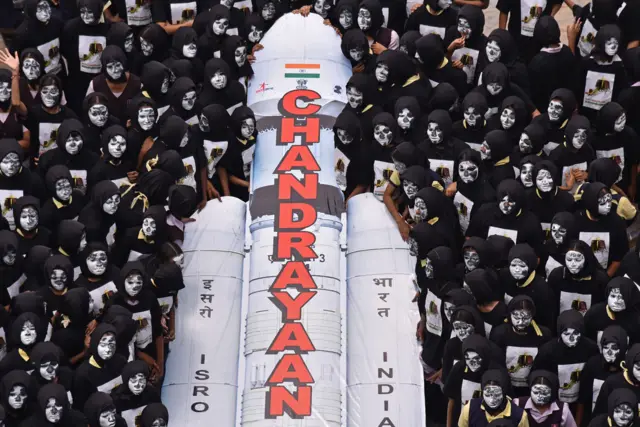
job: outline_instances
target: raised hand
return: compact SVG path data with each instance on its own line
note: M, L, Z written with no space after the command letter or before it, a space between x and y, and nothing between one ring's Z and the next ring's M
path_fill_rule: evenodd
M20 60L17 52L12 56L9 51L5 48L6 49L0 50L0 63L4 64L10 68L14 72L18 72L20 64Z

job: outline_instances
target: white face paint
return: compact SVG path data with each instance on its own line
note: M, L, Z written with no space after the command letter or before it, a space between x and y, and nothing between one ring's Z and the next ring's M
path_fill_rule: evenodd
M483 401L489 408L494 409L498 408L502 403L504 399L503 392L501 387L496 385L488 385L484 387L483 392Z
M68 277L65 271L56 267L52 272L49 278L50 282L52 288L57 291L63 291L66 287Z
M337 129L336 132L337 136L341 143L346 144L353 142L353 136L349 135L347 131L342 129Z
M104 127L108 120L109 114L108 109L106 105L99 104L95 104L89 108L88 112L88 116L91 123L96 126L100 128Z
M356 47L349 50L349 54L352 60L356 62L360 62L364 56L364 51L361 47Z
M508 107L504 109L503 110L500 116L500 120L502 128L505 130L512 128L515 123L516 119L515 111L512 108Z
M422 222L427 219L428 213L427 207L425 202L422 198L414 197L414 221L418 222Z
M419 190L418 186L412 182L411 182L407 180L402 181L403 187L405 193L409 199L413 200L415 196Z
M601 215L605 216L609 214L611 210L612 206L612 197L611 193L608 192L603 194L598 198L598 213Z
M575 133L572 138L572 144L575 149L578 150L586 143L587 139L587 130L585 129L577 129Z
M472 106L470 106L463 112L464 119L469 126L474 127L478 124L478 120L482 119L481 118L481 115L476 112L476 108Z
M83 144L83 140L80 134L76 132L72 132L68 137L65 142L65 151L71 155L75 155L79 153L82 148Z
M37 60L33 58L28 57L24 59L22 66L22 70L28 80L31 81L37 80L40 77L41 73L40 65Z
M536 185L538 189L542 192L551 192L554 188L554 182L550 172L545 169L540 169L536 177Z
M452 0L438 0L437 3L438 7L443 10L445 10L451 7L452 3Z
M56 197L61 201L66 202L70 200L72 193L72 186L70 180L63 178L56 181L55 187Z
M263 35L263 30L262 30L255 26L251 25L250 32L249 30L248 36L248 40L252 43L257 43L262 39Z
M490 83L486 85L486 88L489 93L494 96L498 94L503 91L503 86L497 83Z
M471 351L467 351L464 355L465 363L472 372L476 372L480 370L482 366L483 361L481 356L477 352Z
M135 272L130 274L126 278L124 283L125 291L130 297L134 297L138 295L142 289L143 285L143 279L141 274Z
M117 413L115 409L111 409L100 413L99 420L99 427L116 427L117 419Z
M144 38L140 37L140 42L141 50L144 56L151 56L153 53L154 48L153 44L152 44L146 40Z
M618 344L614 342L610 342L602 345L602 353L603 357L607 363L614 363L618 357L619 353L620 353L620 349Z
M42 0L37 4L36 9L36 13L35 15L37 20L45 24L49 23L51 16L51 8L48 1Z
M626 114L623 112L616 120L614 124L614 131L617 132L622 132L624 129L626 125Z
M409 109L405 108L400 111L398 115L397 120L398 125L401 129L406 130L410 128L412 124L415 119L413 115Z
M487 141L483 141L480 148L481 159L483 160L487 160L491 159L491 149Z
M121 199L119 194L117 194L112 196L103 203L102 208L105 213L109 215L111 215L115 214L117 210L120 203Z
M219 70L215 72L210 81L211 85L216 89L220 90L225 88L227 84L227 76L221 71Z
M316 0L313 5L314 9L315 12L321 16L326 19L328 17L330 9L331 9L331 4L329 1L321 0Z
M246 139L250 138L254 134L255 130L255 122L253 118L247 118L242 121L241 128L241 133L242 137Z
M181 149L182 148L183 148L188 144L190 135L189 134L189 130L187 130L187 131L182 138L179 145Z
M234 0L221 0L220 3L221 4L230 9L233 5L234 4Z
M365 31L365 32L371 28L372 24L372 18L371 14L369 10L364 8L360 8L358 14L357 20L359 28L363 31Z
M22 385L14 385L11 390L8 397L8 403L10 407L17 410L23 407L27 399L27 393L26 388Z
M560 245L564 243L567 233L567 229L558 224L554 223L551 226L551 236L554 241L556 245Z
M156 232L156 224L155 220L151 217L146 217L143 221L141 228L143 233L146 237L151 238L155 236Z
M147 131L153 128L155 124L156 120L156 115L155 111L152 107L146 106L142 106L138 111L138 122L142 130Z
M95 18L94 14L90 9L86 7L82 7L81 9L80 7L80 15L81 19L86 25L90 25L94 24L95 20Z
M167 423L163 418L159 418L155 420L154 420L151 426L152 427L167 427Z
M634 416L634 408L631 408L631 406L625 403L622 403L614 408L612 415L612 418L617 427L623 427L630 426L633 420Z
M410 255L415 256L419 255L418 254L418 244L416 240L411 237L409 237L407 241L408 245L409 245Z
M499 60L501 56L501 49L497 42L493 40L489 40L485 47L485 52L489 63L494 63L492 62L500 61Z
M124 137L120 135L116 135L109 139L108 146L108 153L113 157L117 159L121 158L126 150L126 141Z
M55 424L59 423L62 418L63 412L63 406L57 402L55 398L49 398L45 408L45 417L49 423Z
M201 131L204 132L209 132L210 130L209 122L207 118L204 114L201 114L199 119L199 123L198 125Z
M95 276L99 276L103 275L106 271L108 262L108 258L106 252L101 250L92 251L87 257L86 262L87 268L91 274Z
M389 69L387 65L388 64L382 63L377 64L377 65L374 73L377 81L380 83L384 83L387 81L389 73Z
M134 38L134 36L132 32L125 37L124 45L124 49L126 53L128 53L132 52L133 48Z
M194 58L197 54L197 47L196 43L191 43L183 45L182 50L183 56L187 58Z
M60 100L60 89L55 85L47 85L40 88L40 93L42 102L45 107L50 108L57 106Z
M610 56L611 57L615 56L617 53L619 48L619 44L618 40L614 38L611 38L605 42L604 50L605 50L606 55Z
M443 310L446 318L450 323L451 319L451 318L455 309L455 305L453 304L454 303L444 302L444 306Z
M612 288L609 293L607 301L607 304L612 312L621 312L625 310L626 306L623 296L619 288Z
M514 329L518 331L523 331L530 326L533 319L531 311L524 309L518 309L511 312L510 316L510 320Z
M381 146L386 146L390 144L393 137L392 132L390 128L384 125L379 124L374 126L374 138Z
M272 2L268 2L263 8L261 12L262 16L263 19L268 22L269 21L274 20L276 12L276 8L275 6Z
M632 374L634 378L638 381L640 381L640 362L635 362L632 370Z
M355 109L361 107L363 103L363 93L354 86L348 86L347 89L347 96L348 102L350 107Z
M569 250L565 255L565 263L570 273L575 275L579 273L583 268L585 264L585 256L580 252L573 250Z
M511 262L509 268L510 273L513 278L517 280L521 280L527 277L529 273L529 268L526 263L522 260L518 258L514 258Z
M339 22L342 27L346 30L351 28L353 24L353 17L351 11L347 9L343 9L340 13L339 18Z
M182 269L184 268L184 254L181 254L176 256L171 260L176 264Z
M519 140L519 149L522 154L528 154L532 152L533 146L533 145L529 137L526 133L522 133Z
M471 36L472 32L472 30L471 26L469 22L466 18L462 17L459 17L458 20L457 29L461 36L467 39Z
M193 108L195 104L196 100L196 92L193 90L186 92L182 99L181 104L183 109L187 111L191 111Z
M28 346L34 344L37 338L37 332L32 322L27 320L23 323L20 335L20 340L23 345Z
M125 72L124 69L123 64L118 61L111 61L106 64L106 72L109 77L114 80L116 80L121 79L121 78Z
M479 174L479 170L477 165L470 161L465 160L459 163L458 168L458 174L460 178L464 183L468 184L473 182L477 180Z
M82 251L86 248L87 245L86 234L84 231L83 233L79 244L78 253Z
M21 210L19 221L21 229L29 232L35 229L38 225L39 220L39 216L37 210L32 206L27 206Z
M137 373L128 380L128 387L132 394L137 396L141 394L145 390L147 383L147 379L143 373Z
M234 52L234 56L235 62L238 67L241 67L245 65L247 57L247 47L245 46L240 46L236 48Z
M467 248L464 252L463 258L467 272L475 270L480 264L480 259L479 255L475 249L471 248Z
M11 177L15 175L19 172L20 168L20 162L18 154L13 152L7 154L0 163L0 171L3 175L7 177Z
M520 171L520 179L522 183L525 188L529 188L533 187L534 184L533 179L533 168L534 168L533 164L529 163L525 163L522 167Z
M4 102L8 101L11 97L11 91L10 82L0 82L0 102Z
M561 339L566 346L572 348L577 346L581 336L580 332L573 328L566 328L561 334Z
M562 101L558 100L551 100L548 106L547 112L549 117L550 121L555 122L559 121L563 115L564 109Z
M39 373L41 377L47 381L52 381L56 378L59 365L57 362L47 361L40 364Z
M514 210L516 206L516 202L508 195L505 195L499 203L499 208L501 212L505 215L510 215Z
M161 93L165 94L168 92L170 84L170 77L168 76L166 77L165 77L161 86Z
M462 341L471 335L475 332L475 327L472 325L463 321L457 320L453 322L453 331L456 337L461 341ZM478 353L473 353L476 354Z
M434 270L433 265L430 259L428 257L426 260L424 269L426 277L429 279L433 279L434 277Z
M429 122L427 129L427 135L429 139L432 144L438 144L442 143L444 139L444 135L442 130L438 123L434 122Z
M9 249L5 255L3 256L2 261L5 265L10 266L14 265L15 264L16 256L16 251L13 249Z
M536 384L531 387L531 399L536 406L545 406L551 403L552 391L550 387L544 384Z
M101 359L106 361L111 359L115 353L116 349L116 339L115 334L111 333L106 333L101 337L97 346L97 351L98 355Z

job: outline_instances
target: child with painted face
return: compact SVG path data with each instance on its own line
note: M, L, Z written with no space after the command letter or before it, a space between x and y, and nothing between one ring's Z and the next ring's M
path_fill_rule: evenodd
M141 427L167 427L169 423L169 414L167 408L161 403L154 403L147 406L143 411L140 418Z
M531 123L523 129L522 133L518 137L517 145L513 150L510 156L511 160L514 165L519 165L521 160L525 157L532 155L540 157L544 156L543 147L546 142L545 129L538 123Z
M25 124L31 135L31 141L29 147L29 155L33 160L33 167L37 166L39 157L46 152L57 147L57 141L58 129L63 121L70 118L77 118L76 114L69 108L61 103L63 94L62 81L56 76L51 74L47 74L40 79L39 91L40 103L34 104L28 112Z
M509 313L508 322L497 326L491 330L490 340L498 346L505 354L505 363L515 395L520 396L528 395L530 391L528 383L529 374L540 347L552 338L553 334L550 329L545 326L537 324L534 318L536 314L536 305L531 297L521 294L510 300L508 307Z
M526 191L534 191L535 187L535 181L534 177L533 172L535 165L542 161L542 157L532 154L524 157L520 160L519 165L519 173L517 179L517 181L524 187L526 195Z
M589 427L637 427L640 423L637 412L638 400L637 393L627 388L619 388L612 391L608 398L604 399L603 409L608 412L602 413L590 422Z
M564 254L563 266L555 269L546 277L549 285L557 294L557 312L561 313L566 310L573 309L584 315L595 304L603 300L603 290L609 280L605 272L599 264L590 246L582 240L575 239L570 241Z
M411 12L408 18L405 29L407 31L419 31L421 35L436 34L443 40L447 29L456 24L457 20L457 11L451 8L453 1L443 0L427 0L422 7L414 7Z
M589 120L585 116L575 115L567 123L565 129L565 140L562 144L557 146L549 155L549 160L553 162L558 168L562 179L562 188L569 190L577 183L584 182L587 178L587 167L596 158L595 153L591 145L592 134Z
M32 414L32 406L31 401L33 398L33 379L26 371L17 369L5 374L0 382L0 392L4 415L3 422L6 426L18 426Z
M560 427L576 427L576 421L575 421L568 404L558 401L558 376L551 372L546 370L538 370L531 373L529 377L529 387L531 391L528 396L514 399L513 403L524 409L528 415L531 425L546 425L546 423Z
M496 358L492 350L490 341L482 335L474 334L465 338L462 343L461 358L453 367L446 380L443 391L444 396L448 399L447 418L447 426L457 426L456 422L460 417L461 410L471 399L483 396L481 382L483 374L490 369L499 369L504 371L504 361Z
M576 227L579 233L579 238L590 245L600 265L607 270L608 276L613 277L623 257L627 252L629 248L626 232L626 223L612 210L613 200L611 192L604 184L595 182L587 184L580 201L585 208L576 213Z
M452 184L455 174L455 161L462 152L468 148L466 144L460 140L452 136L452 121L448 112L444 110L434 110L428 116L426 122L426 136L420 144L420 148L424 151L427 158L430 163L431 170L437 173L447 187Z
M604 329L599 335L598 345L600 349L600 354L592 356L585 365L581 377L581 382L579 400L584 406L585 409L583 419L593 419L592 411L599 397L603 384L609 377L622 372L621 364L624 359L628 346L628 336L626 331L620 325L611 325Z
M516 178L515 171L511 161L512 145L509 139L509 135L506 131L500 130L491 130L485 136L479 150L487 175L487 179L493 188L498 188L499 185L506 180L511 180Z
M382 107L378 105L379 101L377 98L375 79L370 73L354 73L347 82L346 89L347 103L342 111L351 111L359 118L362 137L364 141L372 142L373 128L372 122L374 117L383 111Z
M103 133L112 126L120 125L120 121L111 113L110 106L106 95L99 92L94 92L86 96L83 102L83 110L84 132L87 142L85 149L89 150L99 155L101 154L101 148L99 144Z
M31 196L23 196L17 200L13 207L13 214L16 233L18 238L18 254L24 257L33 246L38 245L51 246L52 234L50 230L44 226L40 226L40 200Z
M508 316L508 312L507 307L503 300L500 288L498 274L493 270L488 268L486 269L477 268L472 271L464 275L463 287L475 298L477 307L484 324L485 332L488 337L494 327L504 323Z
M205 65L205 77L203 85L203 89L198 98L199 108L203 108L208 105L213 104L220 104L224 106L230 114L241 105L245 104L245 89L239 81L232 79L229 65L223 60L219 58L212 58Z
M230 79L238 80L246 87L248 80L254 73L247 55L252 54L248 50L247 44L239 35L231 35L226 38L222 45L221 58L229 65L230 71Z
M357 15L357 26L366 34L367 38L371 41L374 51L378 51L384 48L391 50L397 49L399 45L399 38L398 33L392 29L386 27L382 4L377 0L365 0L360 3ZM416 28L407 28L411 30Z
M631 345L624 356L624 361L620 362L621 372L616 373L608 377L602 385L593 411L593 415L604 414L607 410L607 401L609 396L615 391L619 389L626 389L634 393L637 399L640 395L640 344L636 344Z
M416 58L420 70L430 81L432 86L436 87L441 83L450 83L456 90L460 94L466 94L469 89L467 80L467 76L464 71L453 66L452 62L446 57L446 50L441 38L436 34L432 33L421 37L415 43L415 54L411 56Z
M426 221L436 216L443 217L442 213L447 209L438 209L433 212L427 212L427 205L433 205L437 203L443 203L450 206L451 202L442 193L443 184L433 172L421 166L411 166L400 175L403 197L402 201L408 210L410 217L414 224ZM430 191L434 189L438 192ZM459 232L456 227L455 231Z
M81 362L89 352L87 347L85 347L85 336L87 327L92 320L93 315L91 311L91 307L92 301L88 291L81 287L76 287L71 289L65 294L60 308L52 323L52 328L51 342L58 346L63 354L64 359L60 358L60 365L64 366L69 365L75 368Z
M398 127L399 132L398 137L400 142L410 141L417 146L424 138L425 130L421 122L421 111L416 98L411 96L405 96L400 98L399 98L395 105L394 114Z
M36 345L31 354L31 358L33 362L33 368L32 376L37 387L39 389L48 384L59 384L63 386L66 392L67 396L71 398L71 393L73 378L73 371L67 366L63 351L62 349L52 342L41 342Z
M230 195L244 200L248 200L250 173L256 146L257 125L254 113L249 107L241 106L234 110L231 116L231 127L236 139L231 141L225 154L218 164L217 170L220 176L220 180L223 191L226 196Z
M580 113L587 117L594 123L599 110L606 104L618 98L619 93L629 85L628 79L624 65L618 54L622 36L620 29L617 25L603 25L597 33L594 42L594 48L589 57L581 60L579 72L575 86L579 93L578 100Z
M558 338L550 341L540 347L534 361L532 370L545 369L558 375L559 381L559 388L558 392L559 400L566 403L573 403L578 402L581 372L586 362L594 355L598 355L598 348L595 342L584 336L584 321L583 316L578 310L570 309L561 313L558 318L556 331Z
M453 25L448 28L444 40L444 44L447 48L447 54L451 58L454 67L463 71L466 76L466 82L470 85L475 84L479 73L476 68L480 58L480 53L484 48L487 38L483 33L484 29L485 19L484 15L481 9L476 6L470 5L465 5L458 10L457 25Z
M169 108L170 99L169 92L176 78L173 72L165 65L157 61L150 61L143 66L141 76L141 82L144 89L143 96L152 99L155 103L155 108L158 110L155 118L156 123L159 117Z
M198 36L195 30L189 27L183 27L178 30L173 37L171 46L170 57L162 63L172 69L177 65L185 61L191 65L191 69L194 81L201 83L203 78L204 68L204 62L198 56L198 45L197 47Z
M510 96L515 96L521 99L525 103L528 115L532 116L537 110L528 96L518 85L510 81L509 72L506 66L499 62L495 62L488 65L484 70L482 76L482 85L481 85L472 90L480 93L486 98L489 108L485 116L488 119L498 113L504 99Z
M565 256L569 243L577 238L577 231L574 226L574 217L572 213L568 212L558 212L553 217L550 223L550 227L547 240L545 241L543 252L540 256L540 261L538 265L538 272L545 277L549 277L553 270L564 265L565 260Z
M80 274L80 259L79 254L87 245L87 239L85 226L77 221L73 220L62 220L58 225L52 244L55 249L55 253L62 255L68 258L74 267L73 277L74 281Z
M157 23L151 23L146 26L139 34L138 40L141 54L140 59L145 65L153 61L163 62L167 58L169 51L169 37L166 31Z
M336 119L334 126L335 157L336 159L334 167L335 171L336 181L342 192L346 201L352 196L366 191L368 186L367 176L363 172L364 165L362 164L365 156L361 135L360 122L354 112L347 110L348 106L344 109Z
M84 194L78 189L73 188L74 180L68 167L64 165L60 164L50 167L45 176L45 184L48 197L43 203L39 220L40 225L48 228L55 227L63 220L75 220L85 205L86 200Z
M96 184L92 191L90 202L81 210L78 220L86 226L87 241L94 241L105 242L109 245L114 244L115 224L115 215L120 204L121 197L118 187L111 181L104 180Z
M0 372L3 376L14 369L19 369L29 371L33 369L33 362L29 357L35 345L45 339L44 333L46 330L43 326L41 317L34 313L26 312L17 316L11 325L8 346L12 348L0 362ZM27 355L26 359L21 355Z
M57 139L57 147L47 152L41 156L38 167L42 177L46 177L47 171L52 167L58 165L65 165L69 170L72 177L72 187L84 194L86 194L88 172L95 165L98 160L98 155L89 148L85 146L88 142L82 123L76 119L66 119L61 125L58 130Z
M239 29L239 35L247 41L249 52L254 52L254 48L259 45L263 37L265 30L265 21L258 13L252 13L245 17L243 25ZM332 11L331 17L335 16L335 10L340 6L340 1ZM336 28L338 27L334 24L331 24ZM354 4L349 7L353 8ZM345 30L341 32L344 34Z
M462 247L462 262L459 262L456 268L458 271L462 271L466 274L478 268L485 268L490 264L491 250L486 241L478 237L471 237L466 239Z
M542 227L545 232L545 238L549 237L551 221L557 212L573 212L575 208L574 197L567 191L559 188L558 184L559 174L557 168L551 161L544 160L535 164L532 173L532 178L535 184L532 188L527 190L528 205L531 211L540 219Z
M74 401L73 408L83 408L87 400L94 392L99 391L109 393L117 387L123 385L121 374L127 360L116 351L116 327L106 323L100 323L91 334L87 357L75 371L73 393Z
M459 361L464 359L462 352L462 342L468 337L474 334L485 336L484 328L484 324L477 309L475 300L471 294L463 289L453 289L448 292L443 299L443 311L446 322L449 326L449 338L445 343L442 361L441 383L445 384L454 365ZM492 344L492 350L501 351L498 347Z
M20 52L20 98L22 103L29 109L40 103L39 94L39 83L40 79L45 73L45 60L43 54L36 48L29 48Z
M500 62L506 66L509 72L510 80L519 86L528 94L530 94L530 85L526 66L519 57L519 53L513 36L507 31L503 29L497 28L491 32L487 38L486 44L483 49L480 49L480 54L478 68L476 72L479 81L481 81L481 74L485 67L491 63Z
M574 115L577 107L577 102L573 91L564 88L560 88L553 91L546 105L546 108L542 114L534 119L533 123L541 125L545 129L546 135L546 139L544 148L544 152L547 156L557 147L563 145L565 140L567 125ZM575 131L573 129L571 136Z
M431 83L425 79L420 77L419 71L413 59L403 52L391 50L386 50L377 56L375 69L373 73L378 83L378 87L380 92L380 99L385 101L383 106L386 111L394 111L395 106L398 99L404 96L412 96L416 98L422 111L427 111L429 99L431 95L432 89Z
M81 274L74 282L74 286L78 287L82 287L89 292L92 300L92 315L97 317L102 315L104 308L107 304L114 294L118 292L116 285L117 280L119 276L119 269L112 264L113 253L110 253L107 246L103 243L99 242L92 242L79 254Z
M531 118L527 111L526 106L523 100L516 96L507 96L502 102L500 109L497 114L491 117L488 124L489 130L502 130L507 134L511 146L515 146L519 141L525 127L530 124Z
M117 305L110 305L105 311L102 318L104 323L108 323L116 328L116 352L121 355L129 362L136 358L136 354L134 338L137 332L137 321L132 318L132 312L123 306Z
M470 92L463 98L462 107L463 118L453 123L452 134L454 137L466 143L472 149L479 152L482 144L485 139L485 136L488 131L487 122L484 117L488 109L488 105L484 96L477 92Z
M516 243L528 243L536 252L541 249L544 241L544 234L537 216L526 209L526 204L524 190L516 180L506 180L501 182L497 188L496 194L497 202L485 203L474 216L466 232L466 236L477 236L483 238L496 234L508 237Z
M514 404L507 395L510 391L508 378L502 369L492 369L485 372L482 376L482 397L473 398L464 406L457 424L460 427L467 427L482 424L494 419L501 419L510 420L513 425L524 426L528 425L527 419L528 415L524 409Z
M556 301L557 297L541 275L538 274L536 270L538 266L538 257L532 248L527 244L517 244L509 251L508 262L508 267L501 269L499 272L500 281L505 292L504 298L507 305L515 296L525 295L531 298L537 307L545 307L545 310L539 313L537 319L540 325L543 325L552 330L555 329L555 322L557 314L554 310L549 307L549 303Z
M117 411L113 399L109 394L102 392L95 392L86 402L84 408L84 414L88 421L89 427L127 427L127 423Z
M143 265L139 262L128 262L122 267L118 284L118 292L109 304L122 306L130 311L137 325L137 331L134 339L137 358L143 360L151 370L151 382L161 384L164 376L164 344L162 324L162 311L157 299L151 290L149 280Z
M121 125L113 125L108 128L102 133L101 144L101 157L89 172L87 179L87 190L89 195L97 183L104 180L110 180L119 187L125 188L135 181L138 175L134 170L131 158L128 154L127 132Z
M603 157L595 160L589 165L588 174L588 182L598 182L603 183L606 187L610 189L612 195L613 203L616 207L616 214L622 218L629 227L636 218L638 211L634 204L630 200L619 188L615 183L619 178L621 169L614 158L609 158ZM582 194L581 187L576 192Z
M21 146L28 150L30 141L30 134L26 127L22 126L22 118L27 111L26 107L19 99L19 60L15 57L11 57L7 50L0 52L0 62L8 66L10 68L0 70L0 119L0 135L4 138L14 138L20 141ZM14 91L18 96L17 100Z
M598 342L604 329L611 325L618 325L628 331L630 343L640 342L640 322L638 319L638 313L640 310L640 293L632 280L625 277L617 277L612 279L607 285L604 291L605 301L592 305L585 317L585 326L587 336Z
M114 265L119 267L123 266L125 262L135 261L147 257L156 252L160 245L166 241L166 212L163 206L157 205L148 208L144 214L141 226L128 229L118 238L112 252L111 258Z
M18 236L14 233L8 230L0 230L0 286L2 290L0 293L0 303L5 306L9 304L12 299L21 291L21 287L24 281L22 276L24 260L19 251L19 245Z
M52 316L61 308L65 293L73 286L73 266L70 260L65 255L56 254L49 258L45 263L43 272L47 286L40 289L37 292L45 301L48 316Z
M25 254L24 273L26 279L22 287L23 292L36 291L40 288L46 286L45 279L42 274L45 261L54 253L49 247L45 246L35 245Z
M163 316L163 335L166 343L175 340L176 335L175 326L175 312L178 299L178 292L185 288L182 272L181 264L174 262L166 262L159 265L155 270L151 279L151 289L156 297L161 308ZM165 246L177 247L177 246L166 242ZM184 253L177 256L184 258ZM147 263L147 270L149 270L149 263Z
M331 25L339 31L343 37L348 30L355 28L359 29L357 22L358 12L358 2L351 0L339 0L332 10L329 18ZM253 15L247 17L247 21L253 16Z
M205 62L213 58L218 58L221 56L222 44L227 36L226 32L229 26L230 20L230 9L221 4L217 4L208 11L201 14L194 28L199 36L197 43L197 54L200 59ZM266 28L269 28L272 23L271 18L268 23L265 19ZM201 30L200 26L204 27Z
M160 403L160 394L154 386L149 384L150 370L149 366L142 360L136 360L128 363L124 368L122 372L123 385L116 390L112 396L117 412L130 424L138 418L146 406L153 403Z
M197 107L197 93L195 83L189 77L179 77L174 83L169 92L170 106L160 117L157 124L162 128L166 120L172 116L176 116L182 119L191 126L197 125L199 120L200 111Z

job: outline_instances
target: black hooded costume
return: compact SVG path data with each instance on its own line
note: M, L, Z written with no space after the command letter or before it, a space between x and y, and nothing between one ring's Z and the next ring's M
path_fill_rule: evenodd
M456 90L459 95L464 95L469 91L467 74L463 70L453 67L452 62L446 58L446 47L443 43L442 39L436 34L427 34L416 41L415 46L416 54L410 56L416 58L420 64L419 68L425 77L429 79L433 87L437 87L441 83L450 83Z
M233 79L229 65L224 60L217 58L212 58L205 65L205 76L203 84L203 89L198 98L197 104L197 108L201 109L211 104L220 104L224 106L231 115L234 110L245 102L245 89L239 81ZM224 80L219 89L213 86L212 80Z
M24 256L33 246L38 245L51 246L52 242L52 232L47 228L40 225L40 200L32 196L23 196L17 200L13 206L13 213L15 229L18 239L18 254ZM21 219L22 214L25 216L25 220L30 228L26 229L22 226ZM33 213L35 213L35 225L33 225Z
M487 126L487 122L484 118L488 110L488 105L484 96L477 92L470 92L464 98L462 102L462 110L463 118L453 124L452 132L454 137L466 143L472 150L479 151L486 134L490 130Z
M107 96L100 92L93 92L85 97L83 103L83 114L82 118L84 123L83 133L86 140L85 150L89 150L100 155L100 142L102 133L111 126L121 124L120 120L111 113L110 107Z
M482 9L476 6L465 4L459 10L457 16L457 25L450 26L447 30L444 39L444 45L448 50L453 41L463 36L465 40L464 47L456 49L451 53L451 61L459 61L464 65L462 69L466 75L468 84L473 85L477 80L478 70L477 68L480 61L481 53L487 41L487 37L483 34L485 23L485 17ZM464 35L459 29L463 29Z
M103 204L114 196L119 196L119 189L112 181L101 181L95 185L91 194L91 201L81 210L78 220L86 226L87 241L103 241L110 245L114 243L115 225L115 215L105 212L103 208Z
M486 98L488 105L488 111L485 117L489 118L497 113L504 99L510 96L515 96L523 100L526 106L527 112L530 116L536 109L536 108L526 93L517 84L510 81L509 71L503 63L499 62L490 63L483 71L482 76L482 84L472 90L482 94ZM491 87L491 91L487 88Z
M63 351L59 346L52 342L41 342L36 345L31 353L34 369L32 373L36 387L39 389L48 384L53 383L59 384L63 386L70 401L72 400L71 392L73 379L73 371L67 365Z
M45 337L46 327L43 328L42 318L34 313L26 312L17 316L12 323L9 338L9 344L11 349L0 362L0 373L3 378L11 371L15 369L30 371L34 369L34 365L30 355L37 343L44 341ZM28 331L29 335L25 335L23 340L22 333Z
M117 388L113 393L112 397L117 410L128 424L135 423L135 421L140 415L146 406L153 403L160 403L160 394L158 390L148 382L150 374L150 369L146 362L139 360L135 360L124 366L122 373L122 385ZM129 385L129 381L141 373L144 376L146 384L140 394L134 394Z
M72 189L69 195L67 182L73 187L74 180L68 167L62 164L51 166L47 172L45 178L45 184L50 197L43 203L41 211L41 224L49 228L56 226L61 220L76 220L81 211L85 205L86 199L81 190L77 189ZM69 196L66 200L60 198Z
M170 107L161 115L158 121L158 126L162 128L166 120L171 116L177 116L182 119L191 126L198 125L200 111L196 108L197 104L197 90L195 82L187 77L179 77L174 83L169 92Z
M57 345L63 352L65 359L63 365L68 364L72 366L81 362L85 354L84 340L87 326L91 320L90 306L91 297L86 289L78 287L68 291L64 296L63 300L53 324L53 330L51 338L51 342ZM78 355L83 356L78 359Z
M128 187L130 183L127 173L135 170L127 149L127 131L121 126L115 125L108 128L103 132L101 142L101 148L102 156L89 172L87 179L87 191L90 195L94 186L101 181L108 180L113 182L119 187Z
M372 143L373 125L372 123L375 116L383 111L382 107L378 105L379 101L376 92L376 81L374 77L367 73L354 73L349 79L346 85L346 93L348 102L345 106L343 110L353 112L359 120L362 140L368 143Z
M640 344L636 343L631 346L627 351L624 357L624 361L620 363L622 371L609 376L602 385L593 410L593 415L603 414L607 414L607 400L618 394L624 389L628 390L635 394L636 399L631 408L637 408L637 402L640 397L640 378L637 378L633 375L634 365L640 363ZM608 424L600 424L605 426Z
M64 299L64 295L69 289L73 287L73 266L70 260L65 255L56 254L47 259L44 266L44 275L47 286L40 288L37 292L45 301L47 311L47 315L50 317L61 308ZM59 270L63 273L57 275L55 281L52 277L55 270ZM60 289L53 288L54 286L63 287Z
M575 115L569 120L564 130L564 142L557 146L549 155L549 160L553 162L558 169L559 178L564 186L567 186L566 174L574 170L586 171L589 165L595 158L595 153L591 145L591 139L592 135L589 121L586 117L579 115ZM546 137L550 138L548 132ZM548 143L546 147L550 147Z
M508 315L507 307L503 300L503 294L500 288L498 275L493 269L489 268L484 269L477 268L472 271L464 275L463 287L471 293L474 297L481 317L484 323L485 333L488 337L494 327L504 323Z
M6 414L3 421L6 427L20 427L22 422L31 415L32 405L33 400L35 400L33 383L33 379L26 371L17 369L5 374L0 381L0 392L2 405ZM13 399L16 405L21 404L19 408L12 407L9 403L9 396L12 391L15 393Z
M507 67L511 81L519 86L529 95L533 96L530 89L530 78L529 78L526 65L521 61L516 43L513 37L507 30L496 28L489 35L485 41L490 47L482 47L477 71L476 72L478 81L482 72L487 65L493 62L501 62ZM497 45L498 50L497 54L493 51ZM489 51L492 54L490 59ZM549 98L546 96L545 101Z
M558 212L553 217L550 223L550 229L548 237L544 243L542 254L540 254L540 259L538 271L545 277L548 277L555 268L563 267L565 262L565 256L569 243L578 238L577 231L574 226L574 217L572 213L568 212Z
M356 187L360 185L364 186L368 186L367 175L363 169L363 162L366 157L365 149L360 126L360 122L355 114L348 109L348 105L336 119L334 126L335 160L334 168L335 168L336 181L343 193L346 200Z
M35 291L41 287L46 286L42 272L44 267L44 263L48 257L52 255L52 251L49 247L37 245L32 247L26 255L24 265L24 274L26 278L22 288L25 291Z
M608 282L604 292L605 301L593 305L585 315L585 329L587 336L597 342L599 342L603 332L608 326L617 325L623 327L628 334L630 344L640 342L640 322L637 315L640 311L640 293L632 280L624 277L617 277Z
M416 98L422 111L428 111L428 100L432 91L431 83L420 76L416 65L410 57L405 53L392 50L386 50L377 56L374 74L378 83L379 95L384 104L383 106L385 111L393 111L398 100L403 96L412 96Z
M120 414L116 414L116 408L113 399L109 394L102 392L94 392L86 402L84 408L84 414L88 421L89 427L101 427L100 418L101 414L113 411L115 419L115 423L114 427L127 427L127 424Z
M556 214L560 212L574 212L574 197L568 192L559 188L558 182L559 174L555 165L546 159L534 165L533 172L533 179L536 185L527 191L528 205L530 209L539 219L547 237L549 234L551 221ZM550 190L546 181L539 186L538 179L548 179L549 175L553 181Z

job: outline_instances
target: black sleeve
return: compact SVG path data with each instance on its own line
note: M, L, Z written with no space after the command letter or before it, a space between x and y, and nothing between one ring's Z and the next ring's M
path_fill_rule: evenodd
M581 372L580 377L580 386L579 391L578 402L581 403L590 409L592 405L594 374L592 368L593 365L589 362L587 362L584 368Z
M166 0L153 0L151 5L152 17L154 22L166 22L170 23L170 15L167 10L169 2Z
M621 261L626 254L629 250L629 243L627 238L626 227L622 219L616 216L616 222L615 226L611 227L611 250L609 256L610 260L609 261L610 263L616 261Z
M512 0L498 0L496 7L498 11L502 13L509 14L515 5L515 2Z
M517 96L522 99L525 103L527 107L529 114L531 114L536 110L536 106L533 103L531 99L527 94L519 85L515 83L511 83L512 91L513 91L515 96Z
M465 366L464 361L458 361L453 367L447 378L443 388L443 392L444 396L457 402L460 400L462 379L462 373Z

